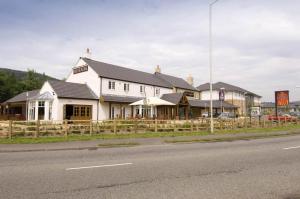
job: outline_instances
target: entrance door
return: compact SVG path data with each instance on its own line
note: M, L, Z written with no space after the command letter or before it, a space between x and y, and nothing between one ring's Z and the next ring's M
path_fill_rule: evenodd
M66 110L65 119L70 120L73 115L73 105L66 105Z

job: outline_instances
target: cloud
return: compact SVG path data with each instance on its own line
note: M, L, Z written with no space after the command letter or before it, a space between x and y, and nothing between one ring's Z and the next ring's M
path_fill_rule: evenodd
M79 57L83 55L84 50L88 47L92 49L93 58L106 62L125 66L149 72L153 72L156 65L160 65L163 72L185 78L190 74L194 76L196 84L201 84L209 81L208 56L208 1L202 1L190 0L186 1L168 0L163 1L137 0L122 1L118 0L60 1L32 0L24 1L0 1L0 22L1 26L0 37L0 57L1 67L7 67L15 69L22 69L33 68L40 72L44 72L59 78L65 77ZM291 89L291 99L300 100L300 89L294 89L300 83L299 79L300 63L299 53L300 49L300 15L298 11L300 2L294 0L282 1L278 0L270 1L245 1L232 0L228 1L219 1L213 8L214 57L213 61L214 71L214 80L227 82L240 86L264 96L264 100L271 101L274 96L274 90L281 89Z

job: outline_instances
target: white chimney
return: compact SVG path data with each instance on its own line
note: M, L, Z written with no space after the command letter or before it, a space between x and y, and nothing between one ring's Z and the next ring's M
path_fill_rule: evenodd
M189 76L187 78L187 82L191 85L193 86L194 82L194 78L189 74Z
M161 69L159 65L158 64L155 70L156 73L161 73Z
M91 50L88 48L87 48L85 53L84 56L86 58L92 59L91 58Z

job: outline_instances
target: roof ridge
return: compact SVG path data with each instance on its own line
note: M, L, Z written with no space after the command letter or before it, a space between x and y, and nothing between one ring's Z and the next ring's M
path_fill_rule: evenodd
M122 68L124 69L131 70L143 73L150 74L148 75L153 75L152 73L139 70L130 68L128 67L130 66L126 67L117 65L109 63L96 60L88 58L82 57L82 59L86 59L96 62L104 64L109 65L116 67Z

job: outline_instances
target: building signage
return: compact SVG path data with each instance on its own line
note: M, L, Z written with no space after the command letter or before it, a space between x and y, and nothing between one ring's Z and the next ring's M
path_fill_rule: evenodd
M221 89L219 92L219 101L224 101L225 99L225 93L224 89Z
M279 106L288 106L289 104L289 91L275 91L275 101L276 107Z
M73 74L75 74L83 72L88 71L88 65L84 65L82 66L78 66L80 67L73 68Z

